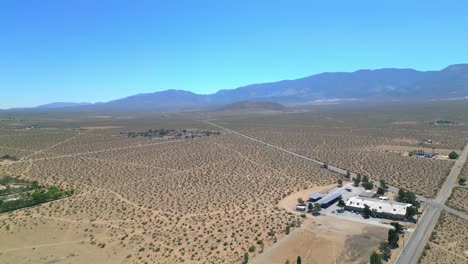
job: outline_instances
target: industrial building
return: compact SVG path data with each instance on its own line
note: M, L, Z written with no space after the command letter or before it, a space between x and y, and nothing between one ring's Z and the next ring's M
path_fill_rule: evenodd
M342 199L342 195L339 193L333 193L320 200L318 203L322 208L326 208L333 204L335 202L341 199Z
M380 217L384 218L401 220L405 218L407 208L411 206L411 204L397 202L370 198L362 197L351 197L346 202L345 210L362 212L365 204L370 207L372 212L372 216L376 217Z

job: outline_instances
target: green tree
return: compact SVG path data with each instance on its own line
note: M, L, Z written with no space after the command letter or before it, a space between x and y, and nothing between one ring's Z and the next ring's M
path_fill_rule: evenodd
M370 181L369 180L368 176L363 176L362 181L362 183L366 184Z
M402 188L400 189L399 189L397 197L396 196L397 201L402 202L404 202L406 198L406 191Z
M399 236L397 232L393 229L390 229L388 232L388 245L392 248L396 248L398 246Z
M378 187L377 191L377 195L382 196L385 194L385 190L381 187Z
M466 183L466 178L464 177L460 177L459 180L459 185L465 185Z
M346 206L345 202L343 200L339 200L337 206L341 208L342 209Z
M305 202L303 198L298 198L297 201L299 204L304 204L304 202Z
M311 203L309 203L308 206L308 211L311 212L312 212L313 208L313 204Z
M337 182L338 186L341 187L343 183L344 182L340 179L338 179Z
M354 179L353 177L354 186L357 187L358 187L361 181L361 176L362 175L358 174L357 175Z
M399 234L403 232L403 226L397 222L392 222L389 224L393 226L395 231Z
M387 242L384 241L379 244L379 251L381 255L383 260L388 261L390 259L391 255L391 248L389 247L388 242Z
M380 182L380 187L386 191L388 190L388 186L385 181L386 180L380 179L379 184Z
M345 177L348 179L351 177L351 172L348 170L346 173Z
M382 258L377 252L373 252L370 257L370 264L382 264L383 262L382 263Z
M418 210L414 206L410 206L406 208L406 212L405 217L407 219L412 219L417 213L418 215Z
M320 214L321 208L320 204L316 203L315 202L313 209L313 214L317 215Z
M254 246L250 246L248 250L249 252L250 253L256 252L255 251L256 247Z
M405 189L400 189L396 198L399 202L409 203L413 205L415 208L419 208L420 207L420 203L417 198L415 194L413 192L404 190Z
M453 151L449 153L449 159L452 159L453 160L458 158L460 156L454 151Z
M366 190L372 190L373 188L373 184L370 182L363 182L362 185Z
M299 264L303 263L302 262L300 255L299 257L298 255L296 263Z
M246 251L246 253L244 253L244 263L248 263L249 259L249 255Z
M264 250L264 244L263 240L259 240L258 239L257 244L260 245L261 250L259 251L263 252Z
M367 204L364 204L363 212L363 216L366 218L369 218L371 216L372 212L370 208Z

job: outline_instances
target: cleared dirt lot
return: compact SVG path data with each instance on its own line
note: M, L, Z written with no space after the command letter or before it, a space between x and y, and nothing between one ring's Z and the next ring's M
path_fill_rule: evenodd
M380 242L386 239L388 229L371 226L364 224L347 221L325 216L319 216L312 219L308 219L298 231L294 232L276 245L270 250L259 256L253 263L284 263L288 258L293 264L297 256L301 256L303 263L367 263L370 255Z

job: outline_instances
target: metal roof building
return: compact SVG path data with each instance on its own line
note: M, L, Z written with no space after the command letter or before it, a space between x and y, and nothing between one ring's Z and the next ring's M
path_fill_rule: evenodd
M339 193L334 193L332 194L331 194L322 199L318 202L321 206L321 207L325 208L329 206L338 200L340 200L342 197L343 196Z
M358 195L359 197L368 198L373 198L378 194L374 191L370 190L367 190Z
M315 202L321 199L323 196L322 194L318 192L315 192L313 193L308 196L308 200L312 202Z

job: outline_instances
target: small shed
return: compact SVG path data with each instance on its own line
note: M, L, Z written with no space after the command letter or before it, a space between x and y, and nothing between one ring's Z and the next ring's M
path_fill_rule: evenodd
M377 196L377 193L375 191L369 190L367 190L358 195L360 197L369 198L373 198Z
M300 204L296 205L296 211L301 211L305 212L307 209L307 205L303 204Z
M323 196L322 194L318 192L315 192L311 194L308 197L308 201L313 202L315 202L321 199Z

